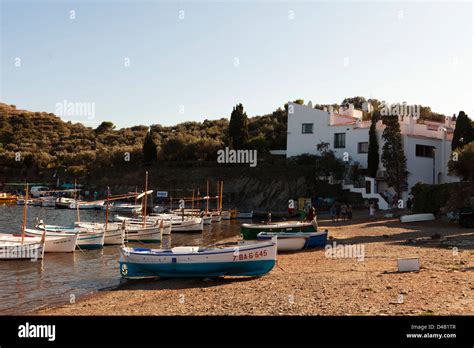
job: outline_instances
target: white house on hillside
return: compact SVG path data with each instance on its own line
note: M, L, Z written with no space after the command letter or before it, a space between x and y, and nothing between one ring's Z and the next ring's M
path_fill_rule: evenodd
M287 158L305 153L317 154L317 145L322 142L327 142L338 157L344 158L344 154L348 154L350 164L358 162L361 168L367 168L367 162L370 121L362 121L362 111L356 109L351 105L345 109L334 110L331 107L327 110L314 109L311 104L307 106L289 102L288 109ZM408 181L408 191L403 194L405 199L408 195L409 190L418 182L429 183L442 183L460 181L457 177L448 175L447 165L451 154L451 144L454 125L454 121L449 117L442 123L427 121L423 123L417 123L417 118L410 116L398 116L400 124L405 155L407 159ZM371 183L367 193L375 194L376 192L391 191L383 181L384 167L380 163L375 185L375 181L367 178ZM379 154L381 154L383 144L382 133L385 127L380 120L377 124L377 132L379 143ZM433 149L435 154L433 159Z

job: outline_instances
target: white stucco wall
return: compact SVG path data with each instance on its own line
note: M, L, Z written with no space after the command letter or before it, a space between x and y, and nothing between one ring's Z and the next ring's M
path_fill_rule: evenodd
M356 128L352 125L343 125L333 126L329 125L329 113L318 109L313 109L297 104L289 103L289 112L293 106L294 114L289 113L288 118L287 157L299 155L304 153L317 154L317 145L322 142L329 142L331 150L334 150L337 156L342 158L346 151L349 155L352 162L359 162L364 169L367 165L367 154L358 154L358 142L368 142L368 128ZM334 148L334 133L346 133L345 148ZM313 123L313 134L302 134L302 123Z
M367 168L367 154L358 154L358 142L369 142L369 128L359 128L351 124L347 125L330 125L330 113L325 111L311 108L292 103L289 104L287 147L287 157L299 155L304 153L317 154L317 145L322 142L327 142L338 157L342 158L345 152L349 153L351 163L358 162L363 168ZM449 176L447 172L447 166L451 153L451 140L403 134L402 139L409 173L408 180L409 189L418 182L422 182L430 184L433 182L432 168L433 158L416 156L416 144L436 147L435 170L435 183L442 183L460 181L457 177ZM334 148L334 133L346 133L345 148ZM313 123L313 134L302 134L302 123ZM383 129L379 126L377 132L379 143L379 154L381 154L383 145L382 134ZM437 131L424 131L423 135L436 136ZM379 191L386 189L386 185L381 181L378 186ZM422 125L411 124L412 129L421 127ZM402 125L403 133L408 126ZM385 170L380 162L379 169ZM442 138L441 134L439 129L438 135Z

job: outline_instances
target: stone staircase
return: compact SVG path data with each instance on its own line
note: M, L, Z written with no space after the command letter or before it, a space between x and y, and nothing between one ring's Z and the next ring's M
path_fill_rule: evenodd
M355 187L351 184L346 184L343 180L342 185L343 190L348 190L351 192L360 194L364 199L377 199L378 203L378 208L381 210L389 210L390 206L389 205L381 195L377 193L367 193L365 187ZM373 185L373 179L371 178L366 177L366 180L368 180L372 182Z

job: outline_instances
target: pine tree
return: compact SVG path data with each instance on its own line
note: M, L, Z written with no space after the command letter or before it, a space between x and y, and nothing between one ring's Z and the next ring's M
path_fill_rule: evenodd
M230 120L229 125L229 138L231 146L235 149L243 149L247 146L249 137L248 132L248 119L247 115L244 111L244 108L242 104L237 104L233 109Z
M381 159L386 171L385 179L388 185L394 188L400 198L402 193L407 187L407 183L408 173L406 165L406 158L404 153L402 140L399 122L397 117L389 115L382 118L386 127L383 132L382 137L384 142Z
M451 146L453 151L469 143L474 140L474 131L472 127L470 118L466 115L464 111L460 111L456 121L455 129L453 134L453 138Z
M369 136L368 161L367 165L368 171L368 175L374 178L376 177L377 171L379 164L380 159L379 158L379 148L377 135L376 130L376 124L380 117L379 112L373 112L371 120L371 126L369 132Z
M144 163L150 163L156 160L157 160L158 155L157 151L157 147L155 143L152 138L150 131L148 131L144 141L143 148Z

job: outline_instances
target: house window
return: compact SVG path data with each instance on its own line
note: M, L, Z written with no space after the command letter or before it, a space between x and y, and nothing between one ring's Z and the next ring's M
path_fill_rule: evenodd
M313 123L303 123L302 126L302 134L312 134L313 132Z
M334 136L334 148L345 148L345 133L335 133Z
M358 145L358 153L368 153L369 143L367 142L359 142Z
M433 152L434 148L433 146L429 146L416 144L416 156L419 157L427 157L432 158L433 156Z

